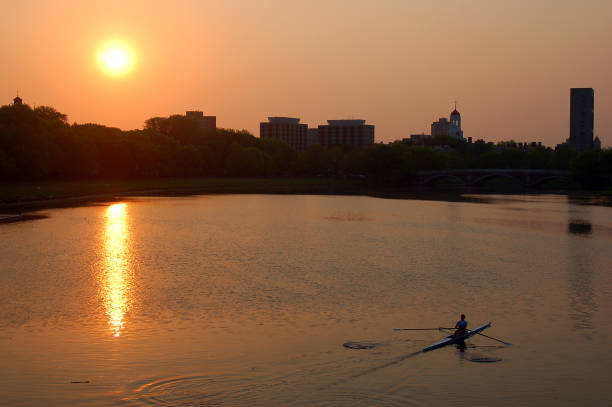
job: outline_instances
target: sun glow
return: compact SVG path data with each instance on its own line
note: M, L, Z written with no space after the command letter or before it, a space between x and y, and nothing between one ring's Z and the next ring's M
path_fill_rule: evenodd
M134 54L126 44L119 42L110 42L101 47L98 53L98 61L101 69L106 73L112 76L120 76L130 72L134 64L135 59Z

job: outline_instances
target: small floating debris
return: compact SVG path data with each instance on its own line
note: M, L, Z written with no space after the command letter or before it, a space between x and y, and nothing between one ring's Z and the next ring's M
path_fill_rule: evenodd
M337 214L334 214L327 216L322 217L326 220L335 221L346 221L350 222L355 221L359 222L368 220L370 219L361 214L357 213L341 213Z
M346 348L350 349L354 349L361 350L366 349L372 349L376 348L379 344L378 343L370 342L347 342L342 345Z
M582 235L587 235L591 233L592 231L592 224L586 221L571 221L568 225L568 229L569 233L573 234Z
M497 357L475 356L468 359L472 362L479 363L491 363L498 362L502 361L502 359Z

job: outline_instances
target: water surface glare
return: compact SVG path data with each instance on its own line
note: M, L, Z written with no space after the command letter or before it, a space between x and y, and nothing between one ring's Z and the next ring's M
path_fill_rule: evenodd
M45 211L48 218L0 226L0 406L148 406L217 405L240 406L427 406L431 405L562 406L610 404L608 393L612 367L612 207L590 206L563 196L487 196L483 203L401 200L349 196L217 195L173 198L142 198L105 205ZM451 346L423 354L418 351L444 336L440 331L393 331L397 328L452 326L462 311L472 327L492 321L485 334L513 343L510 347L480 336L471 338L464 353Z

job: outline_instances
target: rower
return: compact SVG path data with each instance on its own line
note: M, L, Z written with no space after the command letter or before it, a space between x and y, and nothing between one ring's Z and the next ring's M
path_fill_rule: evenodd
M451 336L456 337L462 335L466 333L467 333L467 328L468 322L464 319L467 317L463 314L461 314L460 320L456 323L455 328L456 329L455 333Z

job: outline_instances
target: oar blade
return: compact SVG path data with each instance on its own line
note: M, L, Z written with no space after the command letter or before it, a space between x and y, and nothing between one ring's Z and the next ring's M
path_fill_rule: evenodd
M512 344L508 342L503 341L499 339L486 335L480 332L477 332L477 334L482 336L493 340L501 343L505 345L506 346L512 346Z

